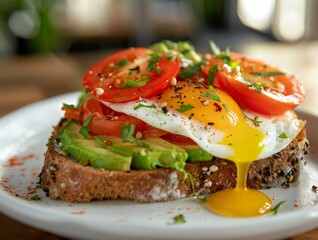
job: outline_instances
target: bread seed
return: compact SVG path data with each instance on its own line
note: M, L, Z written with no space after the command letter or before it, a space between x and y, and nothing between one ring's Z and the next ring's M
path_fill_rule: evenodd
M216 172L219 168L219 167L215 165L211 165L213 166L210 166L209 170L212 172Z

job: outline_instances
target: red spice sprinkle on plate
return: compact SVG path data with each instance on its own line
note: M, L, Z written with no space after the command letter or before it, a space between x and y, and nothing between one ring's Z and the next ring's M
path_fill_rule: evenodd
M74 212L70 212L70 214L77 215L84 215L85 213L85 211L81 210L83 211Z

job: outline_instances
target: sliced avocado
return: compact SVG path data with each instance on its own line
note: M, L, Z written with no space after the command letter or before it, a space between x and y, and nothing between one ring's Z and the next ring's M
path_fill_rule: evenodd
M132 156L124 156L120 154L111 151L100 146L96 140L92 139L86 139L79 133L81 126L74 121L69 121L64 129L60 137L62 149L73 157L81 163L88 160L90 164L94 167L98 168L102 168L110 170L116 170L129 171L132 159Z
M161 138L147 138L145 142L149 144L153 143L169 149L177 148L175 149L178 151L184 151L188 154L187 162L197 162L208 161L212 160L213 156L203 149L197 145L177 145L169 142Z
M119 138L109 138L97 137L96 140L107 149L114 152L122 154L129 152L132 154L132 160L131 167L134 169L154 169L157 167L169 168L178 169L183 169L188 156L185 150L160 138L148 138L141 141L143 145L139 145L135 143L125 142ZM109 146L105 145L104 142L112 143Z
M211 161L213 157L213 155L212 155L198 146L199 145L185 145L181 147L184 148L188 155L188 162L196 162Z

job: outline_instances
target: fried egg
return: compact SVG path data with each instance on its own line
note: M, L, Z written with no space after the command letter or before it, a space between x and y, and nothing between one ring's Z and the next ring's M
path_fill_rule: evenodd
M150 125L168 132L182 135L190 138L197 143L200 147L216 157L231 160L237 162L250 162L268 157L282 150L296 137L300 130L301 123L292 111L286 112L284 115L272 117L265 116L249 111L240 109L238 105L228 94L221 90L212 88L200 83L185 80L178 82L164 93L152 98L122 103L114 103L102 102L106 105L116 111L124 113L142 120Z

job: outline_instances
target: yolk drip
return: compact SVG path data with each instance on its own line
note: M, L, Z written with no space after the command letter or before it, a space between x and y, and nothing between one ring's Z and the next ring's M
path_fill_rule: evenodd
M246 187L246 181L248 170L250 165L259 155L263 149L262 142L264 136L262 132L246 123L244 116L236 102L228 95L224 92L218 89L212 90L204 86L184 81L179 81L176 86L165 92L160 98L160 102L166 102L168 107L180 111L182 106L187 106L187 110L183 112L183 114L225 133L225 136L219 144L226 145L232 149L233 154L227 158L235 163L237 167L237 184L235 189L226 189L212 194L207 203L209 208L213 211L221 215L233 217L248 217L260 215L270 211L271 206L271 202L270 198L261 192Z

